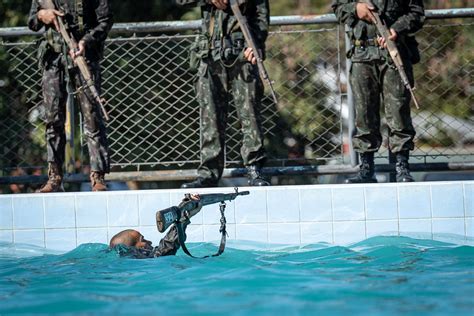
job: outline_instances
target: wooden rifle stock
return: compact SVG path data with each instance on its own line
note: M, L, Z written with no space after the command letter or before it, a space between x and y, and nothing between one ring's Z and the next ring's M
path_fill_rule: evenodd
M78 68L84 80L85 86L79 89L88 89L90 93L93 98L100 106L103 114L106 121L109 121L109 117L104 105L104 103L99 94L96 88L90 71L84 56L81 55L74 58L74 61ZM67 29L67 25L64 21L64 17L58 16L56 17L59 27L59 31L63 39L70 50L74 52L78 51L78 44L73 36L69 34ZM46 9L54 9L59 10L61 9L56 7L52 0L41 0L40 3L41 8Z

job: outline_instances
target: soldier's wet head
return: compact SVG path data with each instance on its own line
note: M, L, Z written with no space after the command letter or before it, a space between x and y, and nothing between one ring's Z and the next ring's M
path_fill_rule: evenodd
M132 229L128 229L115 234L110 241L109 248L113 248L119 245L123 245L129 247L134 247L138 249L152 249L152 242L144 238L144 236L139 232Z

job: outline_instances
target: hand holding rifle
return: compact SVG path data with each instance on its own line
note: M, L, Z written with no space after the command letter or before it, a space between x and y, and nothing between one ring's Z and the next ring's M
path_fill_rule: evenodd
M249 195L249 191L245 191L239 192L237 188L236 188L234 193L223 193L201 194L186 194L185 198L181 204L177 206L175 206L162 210L156 212L156 220L158 231L163 232L174 223L179 222L183 223L200 211L203 206L214 204L222 203L226 201L231 201L242 195Z
M387 49L399 73L404 85L409 91L417 109L419 109L419 105L416 97L414 93L415 88L411 86L407 75L405 71L404 65L395 41L397 40L398 36L395 30L389 28L385 25L371 0L362 0L362 2L357 3L356 8L358 18L369 22L375 24L376 27L381 36L378 39L378 44Z
M61 12L57 10L53 9L40 9L37 14L38 18L43 24L48 25L54 25L55 29L59 32L59 24L57 20L57 17L61 17L65 15Z
M211 2L216 8L220 10L224 10L226 9L228 4L228 0L211 0Z
M248 26L247 20L240 10L239 5L245 3L247 0L229 0L231 8L243 34L248 47L244 52L244 55L247 60L253 64L257 64L262 81L268 84L270 88L274 102L278 103L277 97L270 79L263 63L263 59L260 52L257 47ZM227 0L221 0L226 3L227 3ZM213 2L216 1L218 0L213 0Z
M64 13L58 10L52 0L41 0L40 2L41 10L38 11L38 19L46 25L54 25L55 29L60 33L69 50L69 54L74 61L83 77L85 84L85 89L88 89L93 98L100 106L106 122L110 119L104 106L104 102L101 98L94 84L92 76L84 56L85 50L85 42L82 40L78 43L72 35L68 31L68 27L64 20Z

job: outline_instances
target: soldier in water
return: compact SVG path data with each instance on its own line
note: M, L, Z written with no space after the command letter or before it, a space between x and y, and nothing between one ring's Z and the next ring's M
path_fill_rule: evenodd
M150 258L172 255L176 254L180 247L178 236L178 231L175 225L173 224L164 238L161 239L158 246L153 247L151 241L145 239L145 238L138 230L128 229L120 232L111 238L108 248L116 250L121 256L127 256L139 259ZM201 210L202 206L201 202L199 202L194 209L188 212L189 218L182 224L185 232L187 226L190 222L190 218L195 215ZM190 194L184 199L182 203L189 201L188 199L199 201L201 197L197 194ZM185 234L183 238L187 238Z

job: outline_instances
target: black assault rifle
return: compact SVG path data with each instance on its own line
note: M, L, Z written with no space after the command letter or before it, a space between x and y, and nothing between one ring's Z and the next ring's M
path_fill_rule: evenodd
M80 89L84 88L88 89L93 98L100 106L103 113L106 121L110 120L108 114L104 106L104 103L99 94L94 84L91 73L84 57L85 56L76 56L74 61L78 68L85 82L85 87L81 87ZM73 35L69 33L67 23L65 23L64 18L60 16L56 16L59 27L59 31L69 50L76 52L78 49L78 44ZM44 9L48 9L61 10L61 8L57 8L53 1L54 0L39 0L40 8Z
M417 109L419 109L419 105L416 97L414 93L415 87L412 87L406 74L403 62L396 44L395 42L389 39L389 37L391 34L385 23L382 20L378 12L374 11L371 11L373 17L372 21L375 25L377 29L380 34L385 40L389 54L393 61L399 73L403 83L410 93ZM361 0L372 7L376 8L371 0Z
M225 201L231 201L240 195L248 195L249 191L238 192L238 188L235 188L235 193L223 194L200 194L198 199L194 199L188 194L185 195L185 199L179 206L175 206L156 212L156 223L159 232L164 232L170 225L175 224L178 236L178 241L185 253L194 258L205 258L218 256L224 252L227 234L226 229L226 221L224 213L225 209ZM220 203L219 205L221 216L221 226L219 230L221 234L221 241L218 251L214 254L201 257L195 257L190 253L185 244L186 235L183 225L191 217L199 212L202 206L213 204Z
M249 29L246 17L242 15L239 5L245 3L247 0L230 0L230 6L240 26L240 28L243 34L248 46L252 49L254 57L256 58L261 80L267 83L270 88L273 99L276 105L278 102L277 98L273 86L273 85L264 66L262 57L259 50L258 50L252 35Z
M199 200L194 200L187 194L185 195L186 199L179 206L175 206L156 212L156 223L159 232L163 232L171 225L178 222L182 223L200 211L199 204L203 206L234 200L237 196L244 195L249 195L249 191L238 192L237 187L234 193L227 193L205 194L199 195Z

